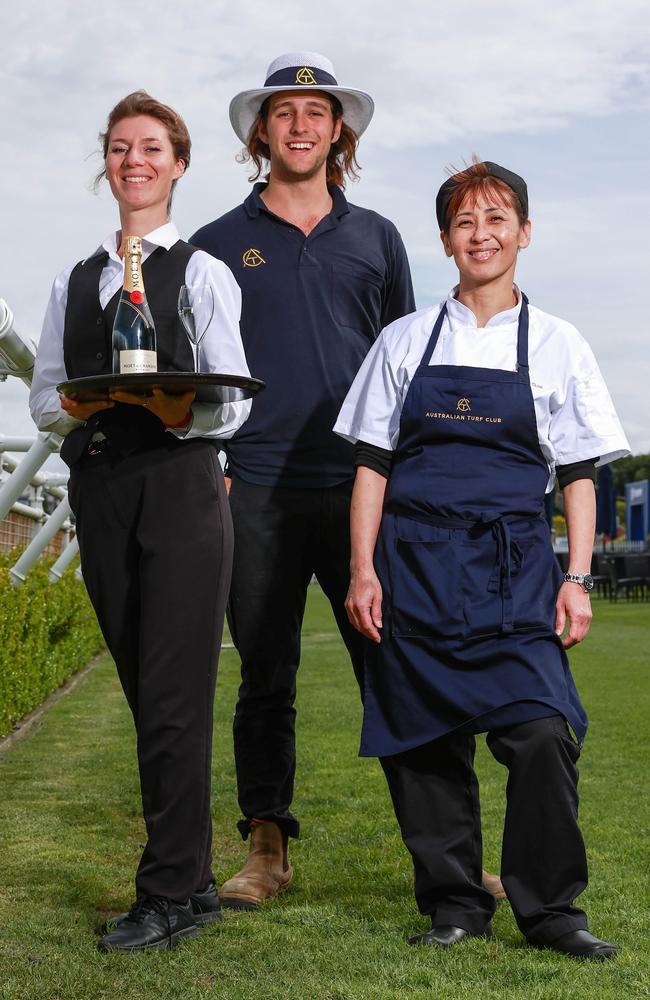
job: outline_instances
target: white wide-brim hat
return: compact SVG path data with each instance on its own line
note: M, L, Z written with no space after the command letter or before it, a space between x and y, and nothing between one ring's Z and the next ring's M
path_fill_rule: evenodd
M333 65L325 56L311 52L291 52L280 56L273 61L268 68L263 88L241 92L232 99L229 110L231 125L239 138L245 145L252 125L256 120L263 102L271 95L277 92L316 89L334 95L342 105L344 122L360 136L370 123L374 110L374 103L371 97L363 91L338 86Z

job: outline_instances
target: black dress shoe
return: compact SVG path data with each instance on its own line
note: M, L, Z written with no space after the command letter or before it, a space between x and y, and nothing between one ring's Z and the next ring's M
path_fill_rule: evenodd
M223 919L223 911L219 899L214 881L211 881L205 888L198 890L189 897L195 924L200 927ZM101 934L108 934L115 929L128 917L128 913L121 913L107 919L101 929Z
M492 937L492 927L489 923L484 930L478 934L474 934L463 928L451 925L434 925L431 930L425 933L416 935L408 939L409 945L424 945L442 947L449 947L460 942L468 937L473 937L488 938Z
M199 926L218 921L223 920L223 913L215 884L213 880L205 888L198 890L190 896L190 902L195 922Z
M186 904L180 904L159 896L145 896L136 901L127 915L107 934L102 938L97 947L101 952L122 951L137 951L173 948L181 938L190 938L197 936L197 927L190 902Z
M539 947L551 949L575 958L608 959L616 955L619 949L616 944L606 942L597 938L588 931L583 929L569 932L546 944Z

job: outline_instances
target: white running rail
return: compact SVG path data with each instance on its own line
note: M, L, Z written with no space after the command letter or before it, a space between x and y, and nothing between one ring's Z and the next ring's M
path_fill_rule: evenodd
M50 570L49 577L53 583L61 579L64 571L72 562L78 550L76 538L69 542L71 529L70 510L66 488L67 476L39 471L51 454L58 452L63 438L53 431L39 433L33 438L0 435L0 455L4 467L11 473L0 486L0 521L12 510L42 522L42 526L35 533L30 543L10 571L11 581L16 585L21 584L59 530L63 530L64 546L62 553ZM0 383L10 375L19 378L27 385L31 384L36 348L34 341L16 329L12 312L4 300L0 298ZM20 502L19 498L30 485L40 487L61 501L50 516L39 507L30 507ZM21 461L16 461L6 452L25 453Z

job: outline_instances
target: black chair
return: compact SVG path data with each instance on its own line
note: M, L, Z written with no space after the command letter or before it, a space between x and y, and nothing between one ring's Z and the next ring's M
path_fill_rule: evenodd
M630 571L637 568L635 564L630 564L628 573L627 560L638 557L622 556L611 556L607 558L606 565L610 580L610 588L609 597L610 601L617 601L620 592L624 592L627 600L632 596L635 600L639 596L644 596L645 590L643 574Z
M646 591L650 592L650 556L646 554L640 553L624 556L624 562L625 578L628 582L635 596L640 589L641 598L645 600Z

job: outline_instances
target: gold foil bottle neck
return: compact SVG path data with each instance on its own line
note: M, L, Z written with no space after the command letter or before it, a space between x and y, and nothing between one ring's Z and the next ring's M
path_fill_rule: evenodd
M131 236L123 238L124 282L124 290L130 292L136 291L144 294L144 285L142 273L142 244L141 237L137 236Z

